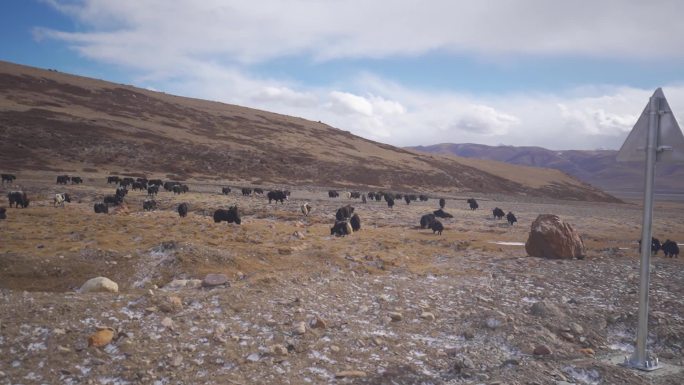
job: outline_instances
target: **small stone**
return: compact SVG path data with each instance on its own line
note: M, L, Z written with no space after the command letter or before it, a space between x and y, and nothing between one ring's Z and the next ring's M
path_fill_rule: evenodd
M508 359L502 362L502 366L506 367L507 366L519 366L520 364L520 362L518 360L514 359Z
M299 322L295 327L293 331L294 333L298 335L302 335L306 333L306 323L304 322Z
M366 373L364 371L352 370L344 370L346 371L342 371L335 374L335 378L359 378L366 377Z
M326 322L322 319L317 316L316 317L310 320L309 323L310 327L315 329L318 328L325 329L327 326Z
M547 355L551 354L551 349L544 345L539 345L534 348L533 353L535 355L541 356L543 355Z
M382 345L384 341L383 342L382 338L378 337L374 337L373 340L374 344L377 346L378 346Z
M66 353L69 352L71 352L71 349L67 347L61 345L60 344L57 348L58 351Z
M79 291L82 293L101 292L105 292L118 293L118 284L115 282L105 277L97 277L89 280L84 283L81 287Z
M559 317L562 315L562 312L556 305L549 301L543 300L544 301L535 302L530 308L530 312L532 315L544 318Z
M65 330L60 328L57 328L53 330L53 333L56 335L63 335L67 332Z
M561 337L568 341L573 341L574 339L574 335L568 332L563 332L559 334Z
M339 347L335 345L331 345L330 348L331 351L336 353L340 351L340 348Z
M249 361L254 362L259 361L260 357L260 354L258 353L252 353L248 355L246 359Z
M196 279L177 279L173 280L162 287L166 290L176 290L186 288L199 288L202 284L202 280Z
M270 351L275 355L280 356L285 356L289 353L288 352L287 348L283 345L281 344L277 344L270 347Z
M673 351L668 349L668 350L661 351L659 355L661 358L668 359L674 359L675 357L675 355Z
M173 329L174 327L174 322L171 318L167 317L165 317L161 322L162 326L167 327L165 328Z
M422 312L420 316L423 319L430 321L434 321L435 319L435 317L433 313L429 312Z
M593 356L595 355L595 351L593 349L589 348L581 348L583 349L579 349L579 352L585 355L589 356Z
M168 313L182 310L182 306L183 307L181 298L177 296L172 296L168 297L167 302L165 302L159 305L159 307L163 312Z
M460 373L465 369L471 369L475 367L473 362L468 356L459 355L454 362L454 369L456 373Z
M485 320L485 326L490 329L493 330L497 329L502 325L502 321L492 317L490 317Z
M207 275L202 281L202 287L213 287L222 285L226 285L229 286L228 277L224 274L214 274L212 273Z
M463 330L462 336L467 340L472 340L475 336L474 332L472 330L468 329L464 331Z
M88 338L88 346L101 347L105 346L111 342L114 336L114 329L110 328L102 328Z
M580 335L584 333L584 330L582 326L576 323L572 322L569 325L570 330L575 334L578 335Z
M396 322L401 321L403 320L403 316L401 313L397 312L388 312L388 315L392 321Z
M181 365L183 361L183 357L181 355L177 355L171 362L171 366L176 367L177 367Z

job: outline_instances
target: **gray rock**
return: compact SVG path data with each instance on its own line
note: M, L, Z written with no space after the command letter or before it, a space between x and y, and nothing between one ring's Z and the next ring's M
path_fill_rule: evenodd
M584 330L582 326L574 322L571 322L569 325L570 330L576 335L580 335L584 333Z
M532 315L544 318L551 318L558 317L562 316L562 312L556 305L551 302L547 300L541 300L543 301L535 302L530 308L530 312Z
M549 355L552 353L551 352L550 348L545 345L539 345L535 347L533 351L533 354L537 356Z
M211 273L213 274L207 274L207 275L202 281L202 287L213 287L223 285L229 285L228 278L225 274L215 274Z
M397 322L403 320L403 316L401 313L397 312L389 312L388 315L391 319L393 321Z

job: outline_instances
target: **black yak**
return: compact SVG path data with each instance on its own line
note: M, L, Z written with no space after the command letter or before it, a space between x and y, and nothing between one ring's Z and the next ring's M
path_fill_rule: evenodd
M20 205L23 209L24 208L28 207L29 203L29 199L27 197L26 193L22 191L12 191L8 193L8 197L10 208L14 205L18 208Z
M188 212L188 207L187 203L181 203L180 205L179 203L177 210L179 214L180 217L186 217Z
M160 185L151 185L147 188L147 192L148 196L156 195L158 194L159 186Z
M503 210L497 207L493 209L493 217L500 220L501 219L506 215Z
M108 208L107 204L103 203L99 202L101 203L95 203L94 206L94 212L97 213L108 213Z
M388 195L385 195L385 199L389 208L393 208L394 204L394 198Z
M339 193L337 191L333 190L329 190L328 192L328 196L331 198L334 198L339 197Z
M441 235L443 230L444 230L444 226L443 225L439 220L435 219L430 225L429 229L433 230L433 234L437 233L437 234Z
M213 218L215 223L220 223L218 222L225 221L231 223L241 224L241 220L238 208L237 206L231 206L228 210L222 209L217 209L214 213Z
M666 257L678 257L679 252L679 248L676 242L668 239L661 245L661 247Z
M6 219L6 208L2 207L0 207L0 219Z
M411 201L411 199L409 195L405 195L404 198L405 201L407 205L409 205Z
M444 198L440 198L439 203L440 208L443 209L445 206L446 202Z
M360 216L359 218L358 214L353 214L349 221L351 225L354 232L358 231L361 229L361 225Z
M222 190L222 194L225 195L229 194L231 192L231 188L229 187L223 187Z
M469 198L467 201L471 210L476 210L479 206L477 202L474 198Z
M7 180L8 183L12 183L16 178L16 176L12 174L1 174L2 182L3 185Z
M122 203L123 201L123 197L117 194L115 195L108 195L104 197L104 203L107 204L118 205Z
M284 191L280 190L277 190L273 191L268 191L267 196L269 201L269 205L274 199L276 203L279 202L283 204L285 199L286 201L288 198Z
M338 236L342 236L349 235L353 233L353 229L350 223L346 221L336 221L330 232L332 236L333 235Z
M421 217L420 222L421 229L430 228L431 223L435 220L436 216L433 214L426 214Z
M144 200L143 203L143 208L145 211L156 210L157 208L157 204L155 200Z
M337 221L342 221L347 220L351 217L354 212L354 207L350 206L349 204L338 209L335 216Z
M453 215L450 214L441 209L437 210L432 213L437 217L442 218L453 218Z
M513 213L509 211L507 215L506 216L507 222L508 220L509 225L513 225L516 221L517 223L517 219Z

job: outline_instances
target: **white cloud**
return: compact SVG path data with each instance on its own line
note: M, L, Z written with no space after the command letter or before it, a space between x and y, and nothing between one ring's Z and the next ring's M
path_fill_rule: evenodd
M88 0L72 1L48 0L48 4L75 18L92 32L72 33L43 30L44 35L72 43L85 56L97 59L129 59L136 54L144 56L150 54L178 56L219 55L240 62L262 61L282 56L309 55L323 60L346 57L385 57L393 55L414 55L436 50L464 53L506 54L618 56L643 58L660 57L684 57L684 26L680 21L684 3L677 0L641 1L592 1L554 2L533 0L486 2L431 1L428 5L409 0L377 1L352 0L348 1L266 0L255 2L216 0L195 1L191 0ZM125 57L118 56L123 50L129 53Z
M355 114L360 114L366 116L373 116L373 106L369 100L363 97L346 92L332 91L329 96L331 101L326 105L330 110L342 115Z
M341 58L382 58L394 56L412 56L435 51L486 56L492 60L509 55L565 56L684 60L684 23L680 23L684 2L676 0L644 1L588 1L561 2L532 0L488 2L431 1L428 5L410 0L362 1L265 0L257 2L218 0L42 0L77 20L79 33L36 28L36 36L65 42L84 57L129 69L138 74L137 83L178 94L233 103L321 121L368 138L398 145L408 145L456 142L505 143L515 145L540 145L558 149L606 147L618 148L653 91L627 87L582 86L571 90L545 93L505 93L497 95L472 95L453 90L428 91L409 87L371 74L346 77L335 84L309 86L291 79L260 77L250 73L250 64L288 56L330 60ZM674 84L664 89L676 114L684 109L684 86Z

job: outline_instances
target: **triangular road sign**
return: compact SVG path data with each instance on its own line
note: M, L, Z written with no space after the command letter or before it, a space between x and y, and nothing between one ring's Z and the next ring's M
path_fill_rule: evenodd
M652 98L658 98L659 122L658 126L657 146L658 150L657 157L657 162L684 162L684 137L664 95L660 87L654 93ZM646 158L646 147L649 124L650 101L646 106L634 127L630 133L619 151L616 159L620 162L631 161L644 161Z

